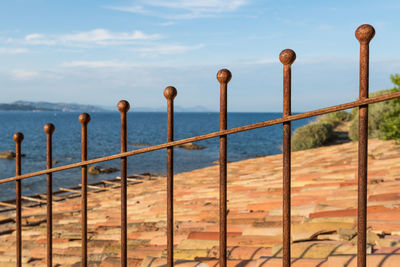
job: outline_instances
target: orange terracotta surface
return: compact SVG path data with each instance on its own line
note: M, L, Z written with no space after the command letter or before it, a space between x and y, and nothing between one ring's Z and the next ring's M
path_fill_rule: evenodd
M357 143L348 143L292 153L292 240L293 266L355 266L357 199ZM228 266L281 266L282 222L282 154L228 163ZM174 192L174 208L175 234L174 238L176 266L218 266L219 250L218 246L219 170L218 165L175 175ZM391 142L373 139L369 141L368 178L368 266L396 266L400 259L400 147ZM128 186L128 266L161 266L166 263L166 182L164 177L156 177L152 180L140 180L138 184ZM97 192L88 195L88 250L89 266L119 266L120 246L120 188ZM60 266L79 266L81 257L80 197L54 202L53 251L53 264ZM46 206L23 210L23 266L45 266L46 248ZM0 213L0 266L15 266L15 212Z

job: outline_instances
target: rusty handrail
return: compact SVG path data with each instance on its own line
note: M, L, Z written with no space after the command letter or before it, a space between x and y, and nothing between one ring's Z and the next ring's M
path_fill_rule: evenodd
M326 114L337 111L349 109L361 106L394 99L400 98L400 91L380 96L355 101L324 108L302 113L261 122L250 124L221 131L214 132L193 137L181 139L176 141L164 143L148 147L135 150L131 150L126 152L98 158L74 163L53 168L11 177L0 180L0 184L15 181L46 174L65 170L102 162L121 158L163 149L197 141L204 140L237 133L284 123Z

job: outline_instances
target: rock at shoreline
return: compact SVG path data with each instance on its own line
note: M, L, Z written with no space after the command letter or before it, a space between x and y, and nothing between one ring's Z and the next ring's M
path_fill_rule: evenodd
M95 166L90 166L88 170L88 173L92 175L96 175L100 174L100 168L98 166L94 165Z
M116 168L110 167L106 168L102 168L96 165L92 165L94 166L90 166L88 170L88 173L92 175L98 175L104 173L110 173L118 171L118 169Z
M110 173L117 172L118 170L117 168L109 167L107 168L101 168L100 171L102 173Z
M189 150L201 150L206 148L206 147L198 145L194 143L190 142L191 143L181 144L183 145L179 145L176 147L183 148Z
M2 151L4 152L0 152L0 158L5 159L14 159L16 156L15 152L9 151ZM23 157L26 155L24 154L20 155Z

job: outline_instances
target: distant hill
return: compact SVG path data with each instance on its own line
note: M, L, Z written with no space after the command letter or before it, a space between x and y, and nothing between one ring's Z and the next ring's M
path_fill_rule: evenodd
M107 111L107 110L97 106L90 105L86 105L70 103L57 103L43 102L21 101L17 101L7 104L0 104L0 110L16 111L20 110L21 111L52 111L75 112L94 112Z
M17 101L10 103L0 103L0 111L51 111L74 112L98 112L111 111L118 112L116 106L103 106L87 105L71 103L54 103L39 101L41 102L25 101ZM176 113L177 112L216 112L202 106L182 107L177 105L174 109ZM134 107L133 110L135 112L166 112L166 107Z

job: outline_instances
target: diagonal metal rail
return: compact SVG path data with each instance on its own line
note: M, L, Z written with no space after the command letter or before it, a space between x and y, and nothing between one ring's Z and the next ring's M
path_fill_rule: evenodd
M260 122L238 127L197 136L164 143L148 147L135 150L131 150L126 152L103 157L93 159L70 164L39 171L11 177L0 180L0 184L42 175L75 168L88 165L140 154L163 149L197 141L204 140L251 130L270 126L312 117L318 116L337 111L344 110L389 100L400 98L400 92L396 92L392 93L371 98L354 101L329 107L279 118L271 120Z

